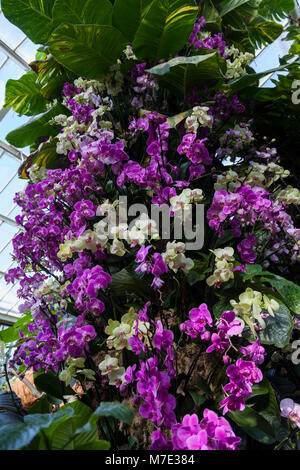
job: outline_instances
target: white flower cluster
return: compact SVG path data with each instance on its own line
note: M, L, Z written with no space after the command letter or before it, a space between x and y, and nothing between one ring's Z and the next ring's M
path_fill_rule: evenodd
M205 106L197 106L193 108L193 111L191 115L187 117L185 121L185 125L187 132L193 133L197 133L199 126L205 127L209 127L211 128L213 124L213 116L209 114L208 115L209 108Z
M124 243L125 240L131 247L138 245L142 246L147 240L151 239L158 240L159 236L156 226L156 222L143 213L139 218L134 220L130 226L126 223L121 222L118 212L118 201L111 203L108 200L99 206L100 213L106 217L93 225L93 230L89 229L85 231L77 237L66 238L63 244L61 245L57 256L64 261L68 258L71 258L74 252L81 252L86 249L95 253L99 248L106 249L107 252L118 256L124 256L127 250Z
M300 204L300 192L298 188L293 188L293 187L289 185L284 189L280 190L276 193L275 198L276 202L281 203L285 205L293 204L298 205Z
M265 329L266 325L264 318L268 317L269 315L274 316L274 312L278 311L280 307L279 303L273 298L269 299L266 295L258 291L252 290L251 288L247 288L246 291L239 296L239 303L234 300L230 300L230 304L232 305L234 312L244 320L246 324L250 327L252 332L255 337L256 334L255 330ZM263 310L267 311L264 314Z
M56 137L58 140L56 147L57 153L67 155L70 150L74 149L79 149L81 138L85 138L88 135L92 135L99 127L109 129L112 127L112 123L106 120L102 120L98 123L99 118L101 119L105 114L105 113L112 110L112 102L108 96L102 98L99 93L105 91L106 85L96 80L87 80L80 78L74 81L75 87L83 90L80 93L76 94L72 99L81 105L87 104L95 107L94 111L91 114L92 120L88 123L80 123L71 116L67 116L63 114L58 115L48 122L51 124L59 125L64 129ZM63 103L66 107L68 98L64 98Z
M178 196L174 196L170 198L170 211L173 212L174 216L178 218L182 221L186 220L191 217L192 211L192 204L197 204L204 199L203 191L199 188L193 189L185 188Z
M109 335L107 342L109 349L114 348L115 350L111 355L107 354L104 360L99 364L99 368L103 376L107 375L109 379L109 385L120 385L124 382L125 368L119 365L119 352L125 348L131 351L131 347L128 342L129 338L138 333L139 339L144 339L147 343L147 335L149 331L150 324L138 320L138 315L132 306L128 312L121 317L121 322L110 319L108 321L108 325L105 330L105 333Z
M235 261L234 256L234 249L231 247L226 247L222 249L211 250L216 257L215 264L216 269L215 269L213 274L207 278L206 282L210 287L215 285L219 287L221 283L226 282L234 278L234 274L232 270L233 266L233 261Z
M186 257L184 253L186 248L185 243L179 242L173 241L175 242L168 242L166 247L166 251L162 255L163 260L168 266L171 269L176 273L177 273L179 269L186 273L190 271L194 267L194 263L192 259Z
M243 172L239 174L231 169L217 176L217 180L214 186L214 190L228 189L233 192L243 180L244 185L253 186L251 187L258 186L267 188L269 187L280 178L285 178L289 176L290 172L279 165L273 162L262 164L255 162L250 162L251 171L247 168L248 175ZM296 193L290 193L291 198L295 197ZM284 197L284 191L281 196Z
M254 55L248 52L242 53L236 48L233 46L229 48L226 48L226 52L228 59L226 60L227 68L226 75L225 75L227 79L232 79L237 78L246 73L246 68L254 58Z
M78 358L70 358L67 363L67 367L60 372L59 377L61 381L65 382L66 386L70 385L73 378L74 377L79 374L84 377L84 380L93 381L95 380L95 371L85 368L85 358L82 357Z

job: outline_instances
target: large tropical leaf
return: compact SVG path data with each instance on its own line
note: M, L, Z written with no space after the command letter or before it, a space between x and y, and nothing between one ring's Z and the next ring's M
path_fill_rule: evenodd
M197 55L189 57L177 57L167 62L158 65L147 70L152 74L158 77L160 83L163 85L183 94L184 96L195 86L200 84L201 82L209 80L219 80L223 78L223 74L221 68L224 67L224 60L219 58L218 52L213 52L205 55Z
M283 30L283 26L273 21L267 20L260 16L257 16L251 20L246 26L248 33L250 42L252 43L253 47L258 48L262 47L264 45L272 43L281 34Z
M122 32L127 39L131 41L133 40L136 32L143 18L147 12L151 3L154 1L152 0L126 0L126 2L123 0L116 0L114 4L113 13L113 24L118 30Z
M22 30L34 43L41 44L46 43L53 29L52 14L52 9L54 4L54 0L2 0L1 4L1 8L6 18L12 23Z
M2 331L0 331L0 341L2 341L6 344L11 343L20 339L20 330L24 335L28 334L28 330L27 325L31 323L32 322L32 318L31 313L26 313L26 314L16 321L13 325L8 328L7 328Z
M29 445L32 440L37 436L40 430L49 428L54 423L62 421L69 418L74 412L72 408L69 407L51 414L30 414L24 417L24 422L8 424L0 427L0 450L17 450Z
M272 19L279 20L284 18L295 8L295 4L294 0L263 0L260 4L259 9L259 13L264 17Z
M49 124L49 121L54 117L59 114L65 114L67 110L65 107L58 103L58 104L45 113L39 116L34 120L10 132L6 137L7 142L14 146L18 148L22 148L32 144L36 142L39 137L47 137L56 135L58 132L58 128Z
M51 446L52 450L60 450L58 449L70 450L74 449L78 446L84 445L98 438L98 433L97 426L93 425L90 431L83 433L77 435L74 439L70 439L70 436L74 434L77 429L87 423L92 413L92 409L80 401L76 401L64 406L62 409L70 407L74 410L73 416L69 419L58 424L53 431L50 428L49 438L51 441Z
M23 179L29 179L28 169L35 164L39 167L43 167L49 169L61 167L61 156L57 154L56 149L57 139L51 139L51 140L40 145L38 150L30 155L23 163L19 169L19 177Z
M215 7L212 0L201 0L199 4L199 16L203 16L205 18L206 24L206 28L210 28L211 24L214 24L218 26L218 30L221 26L221 20L220 15L218 11Z
M218 8L222 21L223 25L229 25L238 29L243 28L243 26L248 19L257 15L258 11L258 7L261 0L226 0L218 1L214 0L214 5Z
M243 411L237 411L228 413L228 416L239 426L253 438L261 443L269 445L274 443L278 439L278 435L280 431L280 413L274 391L268 380L264 379L262 393L258 393L255 391L250 400Z
M288 308L284 304L280 303L280 307L278 311L274 312L274 316L269 316L265 319L266 327L259 332L259 339L262 344L273 344L279 348L282 348L288 344L290 339L290 335L294 325L293 320L290 314Z
M258 85L260 79L274 72L285 70L290 67L288 66L290 65L284 64L279 66L272 69L269 69L263 72L257 73L249 73L241 76L241 77L234 79L230 80L229 83L232 93L236 93L238 91L243 89L254 85Z
M40 93L47 99L51 99L58 98L61 94L61 90L65 82L74 80L75 77L73 73L67 70L60 64L56 60L50 53L45 58L38 60L33 61L29 64L33 71L37 73L37 82L40 86Z
M25 74L18 80L8 80L6 84L5 103L4 107L12 107L15 111L21 115L25 115L30 116L39 114L46 111L47 102L41 93L41 86L36 83L37 74L32 71Z
M79 75L83 75L88 78L97 79L106 74L109 69L117 60L126 46L126 41L122 33L112 26L104 25L105 26L91 25L75 25L65 24L58 27L53 33L49 41L49 45L50 51L59 63L75 73Z
M183 47L192 31L197 15L198 8L195 5L193 0L154 0L142 21L136 33L133 43L133 48L135 53L139 59L148 59L149 62L155 62L162 58L168 59L170 55L176 53Z
M292 312L299 316L300 316L300 287L294 283L280 276L274 275L272 277L268 278L268 282L276 289L281 296L283 301Z
M62 382L60 382L57 376L54 372L50 371L46 373L42 372L38 372L34 374L34 383L38 391L47 393L51 397L53 397L57 399L62 400L64 394L69 395L75 394L73 390L70 386L66 386L62 387Z
M56 0L53 9L53 21L56 26L66 22L66 21L71 24L86 24L111 25L112 21L112 3L108 0Z

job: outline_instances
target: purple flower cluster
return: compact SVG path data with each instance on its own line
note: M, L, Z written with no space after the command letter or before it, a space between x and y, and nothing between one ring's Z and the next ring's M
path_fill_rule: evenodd
M88 343L97 336L93 325L75 326L60 326L56 315L50 314L46 317L46 306L40 312L40 317L27 327L33 335L26 338L21 337L20 342L10 362L11 367L15 367L24 364L28 369L32 368L36 372L42 367L46 372L50 370L58 371L62 363L70 357L78 358L79 357L85 357L89 350Z
M133 89L137 95L132 99L131 105L137 109L142 108L146 104L151 103L152 99L152 92L156 85L155 81L147 71L146 73L147 63L143 62L140 64L136 64L133 68L131 72L131 77L133 81L134 85Z
M210 337L210 332L205 329L207 325L211 327L213 326L213 321L210 313L206 304L201 304L198 308L194 308L189 312L189 316L190 320L188 320L180 325L180 331L184 332L192 338L196 338L200 335L201 339L204 340L209 341Z
M241 334L243 330L243 325L241 320L235 316L235 312L231 311L227 311L222 313L221 317L217 325L217 333L212 333L211 340L212 344L207 348L206 352L209 353L215 350L219 352L219 353L223 353L225 349L229 349L231 345L230 337Z
M297 244L297 240L299 236L299 230L295 229L291 216L285 211L280 203L276 204L272 199L267 191L259 186L251 187L247 185L240 185L236 192L228 192L225 190L220 190L215 192L212 204L207 213L207 217L211 228L222 233L225 221L227 221L233 230L235 236L240 237L242 228L250 225L253 226L260 223L263 229L269 232L273 236L279 233L283 234L288 241L295 242L293 249L298 251ZM239 244L238 249L245 262L253 262L256 258L253 248L256 242L255 236L249 235L246 239Z
M261 382L263 380L263 376L255 361L247 361L240 357L235 364L232 364L227 367L226 373L230 380L228 384L224 386L224 391L229 394L220 403L220 408L223 408L223 414L227 413L228 411L245 410L245 400L251 396L253 384Z
M137 273L139 271L154 275L154 278L151 285L154 289L158 289L165 283L161 278L162 275L168 272L168 267L164 261L161 254L157 252L152 255L150 260L146 260L149 252L152 247L150 244L149 246L145 247L142 246L139 250L136 255L136 262L140 264L136 269Z
M137 393L136 400L142 400L145 402L140 406L139 411L142 417L149 419L155 424L160 427L170 428L176 421L174 410L176 405L176 401L174 396L167 392L171 385L170 378L165 372L161 372L158 368L158 359L156 355L154 357L147 360L147 362L140 362L141 367L139 371L135 374L137 382Z
M173 450L237 450L241 442L241 439L235 435L230 425L226 419L217 415L216 413L206 408L203 413L203 418L199 423L199 419L196 414L183 416L182 424L176 423L172 428L172 438Z
M204 27L206 23L204 17L200 17L197 21L194 26L193 31L189 38L189 43L193 45L197 50L204 49L214 49L218 50L223 58L226 58L226 54L225 50L227 46L225 41L223 41L222 33L219 33L212 36L209 35L202 40L199 40L198 36L200 29Z
M103 270L101 266L97 265L92 268L84 270L81 276L76 277L73 283L69 283L66 288L68 294L74 297L76 308L83 314L77 318L77 322L82 321L90 311L95 315L99 315L104 311L105 307L104 302L98 299L99 291L107 289L108 285L112 280L111 276Z
M253 264L257 256L257 255L254 250L254 248L257 244L257 238L252 234L248 234L246 238L240 242L237 246L241 259L242 263L246 263Z
M194 165L202 164L203 165L211 165L212 160L206 147L205 146L204 142L208 140L207 137L201 140L196 138L196 134L185 134L182 139L181 144L179 145L177 150L180 155L185 154Z

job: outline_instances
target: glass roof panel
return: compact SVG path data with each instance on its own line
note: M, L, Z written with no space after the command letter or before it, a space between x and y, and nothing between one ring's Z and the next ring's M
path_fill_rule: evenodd
M5 284L4 273L9 269L16 266L12 257L12 239L19 230L14 221L15 216L19 213L19 208L14 204L13 200L15 193L24 189L26 181L18 179L17 172L22 159L28 154L28 149L24 149L20 152L9 145L5 138L10 131L27 122L30 118L23 116L19 116L11 109L3 109L5 98L5 85L8 79L18 79L30 68L26 65L34 59L38 46L32 43L23 32L7 21L0 10L0 325L4 314L12 323L19 315L18 309L19 299L17 295L18 283L14 286Z

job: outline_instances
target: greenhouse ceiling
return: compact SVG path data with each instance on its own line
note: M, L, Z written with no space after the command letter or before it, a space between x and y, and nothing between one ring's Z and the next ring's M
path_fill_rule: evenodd
M14 194L24 188L25 182L19 179L17 173L21 162L26 157L27 149L24 153L14 148L5 141L5 137L10 130L24 123L28 118L19 116L11 109L3 108L5 96L5 85L8 79L19 79L29 68L28 63L34 59L37 47L16 27L7 21L0 9L0 324L13 323L19 314L18 309L17 285L6 285L4 278L5 271L15 266L11 256L12 248L12 240L18 230L14 219L18 212L13 200Z

